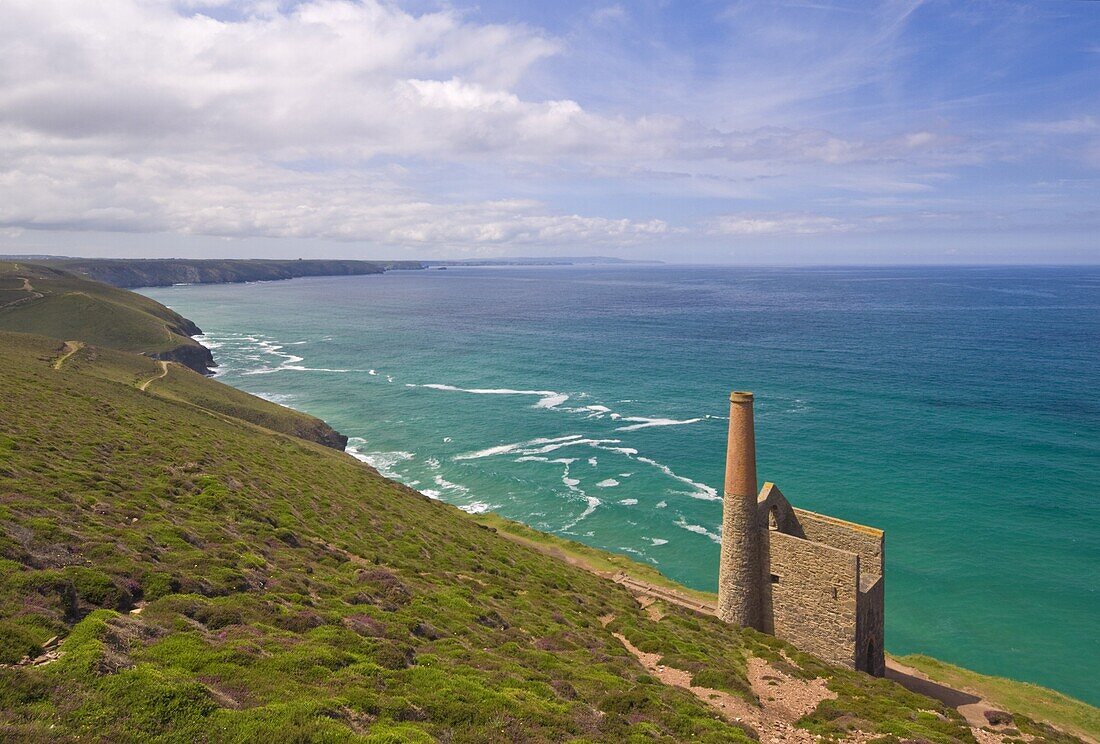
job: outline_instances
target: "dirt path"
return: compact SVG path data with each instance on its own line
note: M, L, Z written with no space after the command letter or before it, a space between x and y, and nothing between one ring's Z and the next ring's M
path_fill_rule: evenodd
M138 389L145 392L149 385L155 381L164 378L168 373L169 369L167 361L158 360L157 363L160 368L160 373L144 381L138 385Z
M65 341L62 355L53 362L53 369L60 370L65 361L66 361L85 346L84 342L76 341Z
M21 288L24 291L29 293L29 297L25 297L0 305L0 309L13 307L33 300L38 299L44 296L42 293L35 290L28 278L24 277L16 277L22 280L23 284Z
M979 728L988 725L985 715L986 710L996 710L995 706L976 695L937 683L918 671L887 657L886 664L886 677L900 684L911 691L930 697L958 710L966 719L971 726ZM704 614L716 615L716 605L698 601L661 587L654 586L620 572L612 579L630 590L648 611L654 600L663 600Z
M655 585L628 575L622 571L613 574L597 569L580 558L567 555L559 549L524 540L500 530L502 536L621 584L632 593L652 620L659 619L661 609L653 604L658 600L677 605L706 615L717 615L717 605L687 596L668 588ZM898 663L888 657L886 661L886 677L900 684L911 691L937 700L959 711L971 726L978 729L989 724L985 718L985 712L999 709L977 695L949 687L933 681L919 671Z
M666 685L680 687L715 709L729 722L744 725L756 732L762 742L793 742L799 744L813 744L818 740L814 734L794 726L795 721L816 708L822 700L835 698L836 694L826 689L824 679L804 680L794 679L774 668L763 659L751 658L748 664L748 677L754 693L760 701L759 707L741 697L719 690L692 684L692 673L660 664L660 654L644 652L636 647L623 634L615 632L613 636L630 652L649 673ZM867 741L871 736L857 731L843 741L855 743ZM614 616L604 616L599 619L605 626L613 620Z

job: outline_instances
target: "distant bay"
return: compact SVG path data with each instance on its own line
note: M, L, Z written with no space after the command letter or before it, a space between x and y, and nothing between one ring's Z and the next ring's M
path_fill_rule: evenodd
M535 527L650 562L677 581L706 590L716 586L727 393L734 387L756 391L760 478L774 481L796 505L887 530L887 649L895 653L922 652L984 672L1040 683L1100 705L1100 274L1099 268L928 268L748 269L724 267L614 266L463 268L233 285L180 286L141 290L202 326L224 382L323 418L352 438L350 451L396 479L470 511L492 510Z

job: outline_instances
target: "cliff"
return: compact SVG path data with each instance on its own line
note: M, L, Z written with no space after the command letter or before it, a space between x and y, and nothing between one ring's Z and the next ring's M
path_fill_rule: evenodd
M190 320L148 298L72 274L57 267L26 263L0 262L0 330L33 333L68 340L77 340L114 349L145 354L156 359L177 362L203 374L209 374L215 363L210 351L193 339L201 330Z
M424 264L414 261L303 260L191 259L84 259L64 258L45 262L50 266L117 287L127 288L181 284L230 283L279 280L311 276L340 276L377 274L389 270L412 270L424 268Z
M0 262L0 330L45 336L82 345L97 358L101 369L109 358L114 368L125 369L133 379L148 379L159 372L153 360L177 363L163 367L166 373L145 389L152 394L171 396L211 411L342 450L348 439L320 419L263 400L204 377L216 364L209 350L190 337L202 332L193 322L149 298L50 267L31 264ZM113 351L138 353L149 360L113 355Z

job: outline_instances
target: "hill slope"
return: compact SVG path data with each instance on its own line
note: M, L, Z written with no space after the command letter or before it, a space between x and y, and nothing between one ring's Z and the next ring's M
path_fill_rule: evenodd
M207 373L215 364L209 351L191 337L202 332L195 324L160 304L148 298L46 266L0 261L0 330L30 333L61 339L75 339L101 346L144 354L159 359L176 361L200 373Z
M673 741L747 742L757 735L728 711L774 712L767 736L812 742L814 735L862 741L974 742L974 734L955 711L887 682L823 664L781 642L672 605L643 610L621 586L503 538L457 511L383 478L346 455L176 400L141 391L127 375L127 355L110 351L90 356L52 339L0 333L0 663L0 738L51 741L249 741L264 737L282 741ZM1018 718L1019 731L1042 740L1074 741ZM783 723L775 698L792 706ZM811 696L799 703L784 695L792 690Z
M309 276L337 276L375 274L394 269L421 269L424 264L414 261L303 260L215 259L82 259L70 258L49 260L50 266L118 287L166 286L179 283L229 283L279 280Z
M239 418L254 424L343 450L348 439L319 419L264 400L203 377L192 370L205 373L214 362L209 351L189 336L202 332L191 321L149 298L47 267L28 264L0 263L0 329L44 335L72 342L63 364L78 365L87 362L85 373L119 381L217 413ZM144 356L121 354L117 351L136 352Z

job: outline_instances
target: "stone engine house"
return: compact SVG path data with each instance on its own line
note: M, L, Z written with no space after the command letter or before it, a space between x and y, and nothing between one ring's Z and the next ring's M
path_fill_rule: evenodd
M828 661L879 676L884 676L884 533L880 530L793 507L770 481L757 493L757 484L752 392L733 392L730 397L730 416L723 504L722 539L719 576L718 616L726 621L772 634Z

